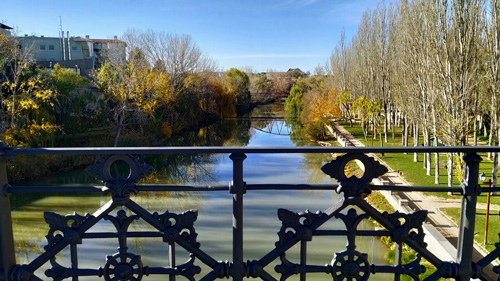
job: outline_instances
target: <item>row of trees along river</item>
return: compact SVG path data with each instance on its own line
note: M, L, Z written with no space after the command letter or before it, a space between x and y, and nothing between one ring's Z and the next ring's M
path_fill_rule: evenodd
M357 34L350 39L342 34L326 66L327 72L332 78L332 86L340 92L338 100L345 119L352 119L353 109L360 112L365 133L372 127L382 144L387 141L388 136L394 138L394 129L399 123L403 128L402 145L420 145L418 138L414 138L414 144L408 144L409 136L423 134L423 145L465 145L469 143L475 145L481 140L489 145L498 145L500 136L498 119L500 70L500 0L477 0L471 1L453 0L437 1L415 0L396 0L387 5L381 2L376 10L365 12L359 24ZM435 164L431 165L431 155L425 155L424 162L427 174L431 176L431 166L437 167L434 171L435 181L439 184L439 157L435 157ZM452 168L460 165L453 164L452 154L448 154L448 185L452 185ZM496 185L498 158L495 154L487 156L493 158L493 181Z

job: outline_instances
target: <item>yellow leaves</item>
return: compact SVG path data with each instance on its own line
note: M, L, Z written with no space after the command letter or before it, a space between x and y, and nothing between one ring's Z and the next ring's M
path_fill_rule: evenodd
M47 146L53 138L54 134L61 130L60 126L47 122L42 118L39 124L35 119L26 127L20 128L16 127L12 127L6 130L0 134L0 137L7 145L19 148L22 147L29 147L30 145Z
M45 88L46 87L41 79L34 78L20 83L4 82L2 85L4 92L8 94L2 101L8 112L11 116L11 118L16 118L22 115L27 116L31 112L39 110L43 104L53 107L52 101L54 97L54 94L52 90Z
M20 106L22 109L29 110L35 110L39 108L38 104L36 104L33 100L29 99L25 100L21 100L20 102ZM11 102L8 106L9 110L10 108L11 110L12 104Z
M15 91L15 90L17 86L15 83L12 83L7 81L3 83L2 82L2 87L7 90L10 90L11 92Z
M42 100L42 102L46 102L50 99L52 98L53 91L51 90L39 90L41 91L36 91L34 92L35 96L36 97Z
M152 113L156 107L157 106L157 102L155 101L148 101L146 100L142 102L138 102L136 105L141 109L146 112Z
M301 116L303 121L307 122L316 123L322 123L326 118L330 118L340 114L340 112L335 102L335 96L337 95L337 91L333 88L326 92L316 88L315 88L305 93L303 97L304 109Z
M171 126L170 123L166 122L162 122L161 125L161 132L166 138L170 138L170 135L171 137L173 131Z
M11 146L15 148L20 148L27 147L26 143L22 141L17 137L20 133L18 129L16 128L9 128L0 134L0 137L4 143L5 142L8 146Z
M47 134L52 134L59 130L61 128L58 126L44 121L46 120L42 119L42 123L38 125L36 121L32 124L28 126L28 129L30 136L34 137L41 136Z
M129 63L128 65L117 66L106 64L100 70L95 77L99 89L106 93L109 99L119 104L119 106L128 108L133 111L152 113L158 106L167 102L172 98L170 86L167 74L151 69L137 66Z

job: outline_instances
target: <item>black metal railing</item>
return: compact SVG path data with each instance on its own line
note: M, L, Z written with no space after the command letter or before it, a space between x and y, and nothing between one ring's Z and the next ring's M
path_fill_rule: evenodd
M472 262L477 196L484 192L478 183L479 157L477 153L500 152L500 147L432 147L384 148L306 147L302 148L250 147L90 148L49 148L15 149L2 146L0 152L0 184L4 187L0 200L0 280L18 281L25 280L61 280L69 278L73 280L86 276L108 280L141 280L148 275L164 275L174 280L178 277L194 280L214 280L219 278L276 280L270 271L278 273L281 281L295 275L301 280L314 277L313 273L329 274L333 280L366 280L378 273L392 274L397 281L402 274L419 281L419 274L426 270L421 261L425 259L438 269L424 280L437 280L441 278L493 280L499 276L490 277L482 270L500 256L500 244L488 255L478 261ZM92 214L78 215L67 215L45 212L43 217L50 228L46 236L47 242L43 252L27 264L16 264L9 195L33 191L56 192L101 192L109 195L111 199ZM335 190L342 195L340 200L322 212L312 213L308 211L297 213L276 206L281 225L276 227L279 235L273 248L259 259L244 262L243 216L244 196L248 191L273 189L284 190L312 189ZM225 261L218 261L197 240L196 224L198 210L190 210L180 213L151 213L132 199L130 195L147 191L224 191L231 192L233 205L232 218L232 256ZM456 261L443 261L427 248L424 238L423 224L427 216L427 210L419 210L406 214L397 212L390 214L380 212L363 199L371 190L454 192L462 195L461 214ZM386 185L373 185L372 180L386 173L388 169L366 153L400 153L405 152L429 153L434 152L463 153L465 164L464 182L460 187L406 187ZM7 177L7 161L17 155L107 155L85 170L103 182L103 186L56 187L44 186L32 187L10 186ZM137 182L153 172L153 168L133 155L160 154L227 154L233 163L233 178L229 186L141 185ZM336 180L338 184L322 185L269 183L265 184L246 183L244 177L244 162L248 153L335 153L344 155L321 167L322 171ZM83 240L97 238L118 239L118 252L109 254L98 269L80 268L78 262L78 247ZM367 254L356 248L356 239L360 236L386 236L397 243L395 265L370 264ZM126 240L133 237L160 238L169 247L168 266L153 266L143 263L142 257L129 251ZM307 245L315 236L340 236L346 238L346 250L334 253L331 263L323 266L307 264ZM360 178L345 176L345 165L352 160L360 161L364 167L364 174ZM110 167L116 161L125 161L130 169L129 177L111 176ZM117 231L111 232L93 232L87 231L102 220L109 220ZM407 245L418 253L416 260L405 264L401 259L402 245ZM383 228L375 230L359 230L359 223L368 218L377 221ZM175 255L176 246L185 249L190 255L189 260L179 265ZM287 251L298 244L301 259L295 263L287 259ZM149 227L141 231L128 231L132 220L143 220ZM56 261L56 254L69 248L69 266ZM332 220L341 221L346 226L342 229L325 229L325 223ZM38 277L35 272L46 263L51 267ZM200 274L202 264L210 269L207 274ZM278 265L269 270L268 265L277 261ZM500 273L500 267L492 267L495 274ZM500 188L490 188L488 192L500 191ZM131 211L132 215L128 216L124 209Z

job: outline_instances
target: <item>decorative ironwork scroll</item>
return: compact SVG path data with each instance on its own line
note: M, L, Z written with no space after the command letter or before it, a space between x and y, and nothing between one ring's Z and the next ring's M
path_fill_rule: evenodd
M484 273L484 267L500 256L500 243L496 245L496 249L475 264L466 259L457 262L442 261L429 251L425 242L424 224L427 217L427 211L416 211L408 213L395 212L391 214L379 211L365 201L365 197L372 192L372 180L386 173L388 169L373 158L364 154L352 153L340 156L322 167L322 171L336 180L339 184L336 190L343 197L326 210L297 212L279 208L276 214L282 225L276 227L278 239L270 251L259 259L242 261L244 240L238 234L242 234L243 196L252 185L243 181L243 162L246 157L244 153L235 153L230 158L234 161L233 170L238 180L231 183L228 189L233 196L233 239L238 240L233 249L233 260L218 261L202 249L195 226L198 216L198 210L188 210L181 213L163 212L150 212L138 204L131 195L140 192L139 181L152 173L153 168L136 157L128 155L115 155L103 158L87 168L89 173L103 182L102 192L110 195L111 199L92 214L80 214L62 215L45 211L44 218L50 229L46 236L47 244L41 254L28 264L16 265L9 271L8 281L42 280L36 271L46 265L51 267L44 272L45 276L57 280L72 279L77 281L79 276L94 276L109 281L140 281L151 275L165 275L172 281L178 276L188 280L211 280L229 278L239 281L245 277L273 281L278 277L282 281L296 275L303 281L313 274L328 274L328 278L335 280L363 281L379 273L393 274L396 281L404 274L415 280L420 280L419 275L427 270L421 263L424 258L438 269L424 280L437 280L442 277L461 279L464 275L491 281ZM359 236L388 237L395 243L399 255L404 244L418 253L413 261L404 263L399 259L392 265L373 264L370 255L355 245ZM111 252L102 258L98 268L81 268L78 263L78 250L86 239L117 239L117 252ZM127 242L131 237L158 238L168 250L168 263L163 266L149 266L147 260L128 248ZM331 256L321 265L307 263L307 245L320 236L337 236L346 238L345 248L332 250ZM474 206L478 188L474 182L478 180L469 174L471 181L463 185L465 201L462 206ZM355 161L365 168L361 177L347 175L345 167L349 161ZM129 167L128 176L112 176L111 167L117 161L124 161ZM179 247L189 254L189 259L178 266L174 252ZM70 266L58 261L55 256L68 248L70 253ZM360 226L369 218L381 226L376 230L365 230ZM467 173L477 173L478 158L471 155ZM113 232L98 232L94 226L99 222L110 225ZM148 230L128 231L135 221L148 226ZM335 220L343 224L342 229L331 229L327 221ZM299 245L300 249L299 257L288 255L290 248ZM200 277L202 263L208 268L208 272ZM281 262L273 268L268 267L275 261ZM500 267L494 267L493 271L500 275ZM472 250L466 247L458 251L466 252ZM6 195L11 187L4 187Z

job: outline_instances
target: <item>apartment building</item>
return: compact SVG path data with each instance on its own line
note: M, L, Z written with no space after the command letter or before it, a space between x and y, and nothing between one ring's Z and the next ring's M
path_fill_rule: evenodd
M104 56L107 52L111 52L113 56L117 56L121 59L125 60L125 42L118 40L116 36L112 39L91 39L88 35L84 37L70 37L68 33L60 32L60 37L28 36L18 37L20 48L27 48L33 54L34 58L39 66L48 68L53 67L56 63L65 68L74 68L76 72L88 77L92 71L99 66Z
M10 36L11 34L10 30L14 29L13 28L2 23L0 23L0 34L2 34L6 36Z

